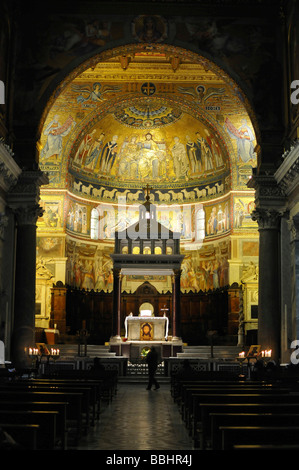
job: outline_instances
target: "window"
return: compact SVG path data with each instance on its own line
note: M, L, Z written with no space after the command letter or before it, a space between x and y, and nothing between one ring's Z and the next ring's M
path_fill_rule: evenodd
M202 206L196 210L196 232L195 237L196 241L199 241L204 239L205 237L205 213L203 208Z
M91 235L91 239L97 240L99 237L99 216L98 212L96 208L93 208L91 212L91 229L90 231Z
M258 305L251 305L251 319L258 319Z

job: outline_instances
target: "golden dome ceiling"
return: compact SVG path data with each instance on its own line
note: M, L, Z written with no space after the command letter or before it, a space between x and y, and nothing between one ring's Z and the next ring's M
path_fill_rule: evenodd
M122 194L128 202L143 198L145 185L150 184L155 202L176 202L180 193L182 202L227 192L232 189L243 189L257 160L254 151L256 140L246 101L236 84L220 69L208 60L187 51L164 46L157 46L153 49L142 45L136 45L105 52L79 67L63 82L49 102L41 126L39 146L40 152L39 156L41 169L48 173L50 181L49 188L68 189L69 193L93 200L114 200Z

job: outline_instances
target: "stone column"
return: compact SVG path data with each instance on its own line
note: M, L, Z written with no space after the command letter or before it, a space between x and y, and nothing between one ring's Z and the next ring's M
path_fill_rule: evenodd
M292 268L291 277L291 284L290 288L291 292L290 299L292 303L291 307L293 311L292 314L292 323L290 326L291 335L290 336L291 341L295 340L299 341L299 214L297 214L292 218L291 225L291 239L292 255L291 270Z
M272 349L272 356L274 360L279 360L281 352L280 348L281 330L281 322L280 313L281 309L280 300L280 224L282 213L275 209L267 209L257 208L252 214L252 218L258 222L258 228L260 236L259 259L259 292L258 315L258 344L260 344L262 349Z
M113 306L112 329L112 338L110 339L119 341L121 340L120 331L120 320L121 298L121 287L122 277L120 268L114 268L113 271Z
M176 340L181 339L181 325L180 292L180 286L181 270L177 269L174 270L173 279L173 304L172 335L173 339Z
M48 179L40 170L30 171L25 170L20 176L16 185L10 192L8 196L8 204L15 214L16 242L15 288L14 314L13 329L11 348L11 354L14 365L18 369L23 369L29 367L30 363L28 355L28 348L35 346L35 294L36 272L36 224L38 217L42 216L43 211L39 204L39 191L41 184L48 184Z

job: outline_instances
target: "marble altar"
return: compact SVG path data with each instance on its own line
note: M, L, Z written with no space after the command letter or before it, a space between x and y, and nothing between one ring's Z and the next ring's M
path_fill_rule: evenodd
M132 315L126 317L125 322L125 336L128 341L163 341L167 340L168 335L169 321L168 317L164 316L163 317L147 316L130 316Z

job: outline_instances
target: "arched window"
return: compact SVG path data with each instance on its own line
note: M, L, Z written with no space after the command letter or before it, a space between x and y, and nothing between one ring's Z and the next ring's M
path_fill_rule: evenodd
M91 225L90 229L91 239L96 240L99 238L99 214L97 209L95 207L91 212Z
M196 241L202 241L205 237L205 214L204 210L202 206L201 206L196 209L196 230L195 237Z

